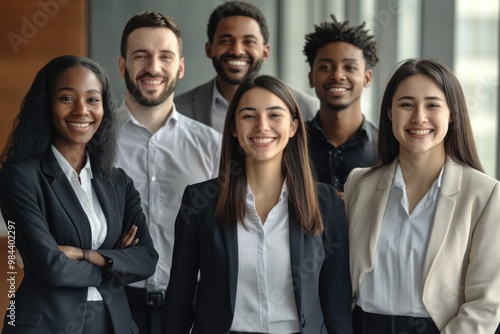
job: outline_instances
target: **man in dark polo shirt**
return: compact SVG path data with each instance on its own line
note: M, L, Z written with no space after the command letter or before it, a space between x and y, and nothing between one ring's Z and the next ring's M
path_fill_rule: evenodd
M348 21L340 22L332 15L333 22L324 22L319 25L315 25L315 31L306 36L306 42L303 50L310 66L309 81L320 101L320 109L315 118L307 123L311 159L315 170L318 181L332 184L343 198L343 186L350 171L357 167L366 167L374 165L376 161L377 128L365 119L361 111L361 96L364 88L369 87L372 77L372 69L378 61L376 43L371 35L364 29L365 23L358 26L350 26Z

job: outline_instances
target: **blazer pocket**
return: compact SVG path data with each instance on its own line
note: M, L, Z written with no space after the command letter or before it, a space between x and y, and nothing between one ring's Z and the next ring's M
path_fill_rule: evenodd
M18 326L29 326L36 327L40 326L42 318L42 314L37 313L20 311L16 311L15 316L15 325ZM12 320L6 316L4 320L4 326L10 326L8 322Z

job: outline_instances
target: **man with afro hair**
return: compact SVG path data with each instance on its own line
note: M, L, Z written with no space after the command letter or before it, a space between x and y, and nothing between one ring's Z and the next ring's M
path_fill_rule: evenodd
M318 180L332 185L336 188L341 198L343 197L343 186L349 173L353 168L372 166L376 161L376 146L377 130L375 126L365 119L361 111L361 97L363 89L370 86L372 78L372 69L378 61L376 43L373 37L365 27L365 23L358 26L350 26L348 21L340 22L331 14L332 22L324 22L315 26L314 32L306 35L306 41L303 51L310 66L309 79L311 87L315 88L316 94L320 101L320 109L315 118L307 123L311 160L314 166Z

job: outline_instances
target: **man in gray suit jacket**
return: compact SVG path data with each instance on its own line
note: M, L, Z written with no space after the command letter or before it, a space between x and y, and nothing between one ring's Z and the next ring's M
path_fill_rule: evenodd
M269 30L263 13L254 5L240 1L229 1L215 8L210 17L207 30L208 40L205 46L206 56L212 59L213 65L217 73L216 77L212 80L178 96L174 100L176 107L182 114L208 125L221 132L223 128L227 107L232 97L239 86L248 76L259 72L262 64L268 57L270 49L269 42ZM305 120L311 120L319 109L319 99L292 88Z

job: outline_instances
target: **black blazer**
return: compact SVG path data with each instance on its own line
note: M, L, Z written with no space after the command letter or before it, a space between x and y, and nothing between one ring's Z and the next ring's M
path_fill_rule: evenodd
M81 333L83 322L91 317L84 314L88 287L97 287L108 306L115 333L138 333L138 329L132 319L124 290L124 284L145 279L153 274L158 257L149 234L141 207L140 197L130 178L121 169L115 169L111 177L102 177L94 173L92 183L107 220L108 229L106 239L98 251L105 257L112 260L112 267L105 269L83 262L68 259L57 245L69 245L87 249L91 249L91 232L88 218L62 169L49 148L40 161L29 161L5 165L0 171L0 204L5 222L11 221L10 225L15 227L15 244L24 259L24 277L15 295L15 327L8 325L9 318L5 317L3 333ZM124 231L128 230L133 223L138 227L137 236L140 242L135 246L124 249L113 249Z
M167 315L165 320L170 332L178 334L187 334L192 326L192 334L221 334L229 332L233 320L237 285L238 257L237 229L222 230L214 220L216 201L217 183L215 179L187 187L183 196L182 204L176 220L175 231L175 240L170 282L167 289L166 300ZM325 227L323 235L317 237L302 233L290 216L290 235L292 275L299 322L302 334L336 333L347 334L352 333L351 302L351 285L350 281L347 224L342 201L337 197L333 188L325 184L318 184L318 194ZM197 289L196 304L193 311L193 302L198 279L198 271L200 271L200 283Z

